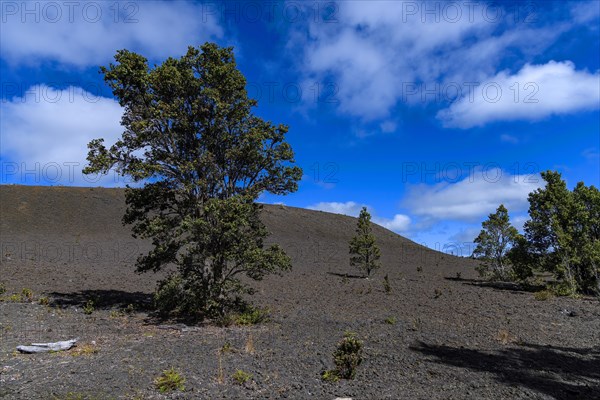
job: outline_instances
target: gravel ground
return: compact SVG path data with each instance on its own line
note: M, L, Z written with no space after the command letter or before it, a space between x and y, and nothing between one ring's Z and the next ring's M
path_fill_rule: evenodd
M280 277L275 275L253 285L257 290L252 302L271 311L268 323L247 327L187 326L154 318L149 308L157 274L135 275L132 261L149 246L133 239L119 221L124 211L123 192L119 189L0 186L0 279L9 294L31 288L34 298L25 302L0 301L0 399L159 399L170 398L193 399L332 399L339 397L366 399L600 399L600 303L594 299L552 298L538 302L530 292L513 285L493 285L477 280L475 261L434 252L380 227L374 229L382 252L382 268L370 279L357 278L348 263L347 245L357 223L354 218L282 206L265 206L262 216L272 235L268 241L280 243L293 258L293 271ZM364 341L364 359L354 380L329 383L321 381L320 372L333 367L332 352L345 331L350 330ZM79 336L78 346L66 352L30 355L15 352L17 344L64 340ZM162 394L154 387L153 380L172 366L185 378L185 390ZM252 375L246 383L238 384L231 376L239 369ZM84 305L91 299L96 302L92 314L84 313ZM392 293L384 292L383 277L389 275ZM39 304L41 298L48 298L48 304Z

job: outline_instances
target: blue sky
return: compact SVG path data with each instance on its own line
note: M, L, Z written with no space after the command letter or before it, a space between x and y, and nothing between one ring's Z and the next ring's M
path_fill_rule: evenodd
M238 65L248 79L248 93L260 101L255 113L276 123L289 124L288 139L305 174L296 193L283 197L264 195L260 201L355 215L366 205L377 223L430 247L467 255L483 220L503 202L519 229L527 218L527 194L542 184L538 173L548 169L560 171L571 188L579 181L600 186L600 1L567 2L357 1L305 1L164 2L156 1L1 2L0 63L2 90L0 133L1 183L89 186L123 186L128 182L116 176L86 177L81 174L87 152L86 145L92 138L104 137L111 144L120 134L120 109L98 71L99 65L108 65L118 49L126 48L144 54L153 64L184 53L187 46L212 41L234 47Z

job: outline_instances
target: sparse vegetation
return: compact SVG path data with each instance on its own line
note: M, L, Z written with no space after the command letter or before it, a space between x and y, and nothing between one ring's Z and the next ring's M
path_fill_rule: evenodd
M350 243L350 265L358 267L368 278L374 270L380 268L380 264L379 259L381 255L380 249L375 242L375 238L372 232L371 217L366 208L367 207L363 207L359 216L356 230L356 234L352 239Z
M23 301L30 302L33 300L33 292L32 290L27 288L23 288L21 292L21 295L23 299Z
M396 317L395 317L389 316L391 317L387 317L384 322L387 324L391 325L395 325L397 322L397 321Z
M245 348L245 352L250 354L254 354L255 350L254 344L254 340L252 334L253 333L250 333L246 341Z
M268 321L269 317L269 309L262 309L254 307L248 306L243 312L234 315L233 320L236 325L246 326L260 324Z
M94 300L90 299L83 305L82 309L85 315L91 315L95 310L95 304Z
M221 353L225 353L232 352L233 350L233 348L230 342L226 342L221 348L220 351Z
M39 298L38 302L40 305L47 306L49 305L49 301L48 297L43 297Z
M0 296L4 295L6 293L6 289L4 283L2 282L0 282Z
M383 283L385 293L391 293L392 290L388 275L387 274L384 276Z
M159 377L155 379L154 383L156 388L162 393L173 391L184 391L185 389L184 382L185 384L185 378L173 367L163 371Z
M358 367L362 361L362 354L363 342L357 339L355 333L351 332L346 332L343 338L338 342L337 347L333 354L334 362L336 366L333 370L324 371L321 375L322 379L327 381L334 382L340 379L354 379Z
M544 290L538 291L534 293L534 298L539 301L544 301L554 297L554 293L553 295L552 291L545 289L547 290Z
M511 333L506 329L501 329L500 331L499 329L497 336L496 335L496 340L500 342L501 344L506 345L510 343L514 343L518 342L518 339Z
M74 350L68 352L63 354L69 354L72 356L90 356L98 353L99 351L98 347L95 344L88 343L81 345L77 345Z
M252 375L242 370L238 369L232 376L233 380L238 384L241 385L247 382L251 379L252 379Z
M327 371L323 371L321 375L322 380L329 382L336 382L340 379L336 371L337 370L325 370Z

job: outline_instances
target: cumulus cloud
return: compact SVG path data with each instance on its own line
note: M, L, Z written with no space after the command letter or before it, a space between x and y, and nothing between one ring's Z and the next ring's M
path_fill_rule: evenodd
M2 49L2 58L10 64L36 64L42 61L55 61L80 67L95 66L110 61L116 50L125 48L138 51L148 57L162 58L184 53L188 45L198 45L212 38L221 37L223 32L214 14L203 5L185 1L162 2L158 1L136 2L41 2L2 2L2 34L0 38L0 45Z
M576 70L573 62L559 62L551 61L543 65L526 65L517 73L512 75L505 70L488 79L470 93L457 100L448 108L440 111L437 116L446 126L466 129L476 126L481 126L493 121L506 120L539 120L555 114L565 114L585 110L594 110L600 108L600 74Z
M497 168L487 170L477 169L469 176L455 183L442 182L434 185L419 184L408 187L408 192L402 204L409 209L412 214L431 220L477 221L495 211L500 204L504 204L510 212L518 212L528 209L528 194L542 185L541 178L536 178L529 175L511 175Z
M105 138L107 144L112 144L119 138L123 130L120 124L122 109L117 102L112 99L97 96L78 87L70 87L60 90L41 85L29 89L24 97L18 97L2 101L2 118L0 122L0 137L2 145L0 152L2 160L2 180L6 183L44 183L68 185L97 186L109 186L124 185L124 182L113 175L103 177L95 176L82 176L81 169L86 165L87 143L94 138Z
M395 106L400 103L421 104L441 99L447 105L446 97L453 95L456 84L463 90L465 84L481 81L495 74L498 66L506 56L520 55L525 59L537 55L554 42L559 35L571 28L575 21L555 22L551 24L536 24L516 15L510 7L503 8L483 2L429 2L369 1L368 7L361 1L337 2L335 10L335 24L310 20L304 25L298 23L290 35L289 46L295 57L301 53L299 68L309 81L333 81L336 85L340 112L368 121L389 119ZM391 129L390 125L381 125L383 132ZM436 93L428 94L432 90Z
M352 201L347 202L322 202L306 207L309 209L322 211L355 217L359 216L362 207L366 207L372 215L372 221L375 223L388 229L399 233L408 231L411 224L411 220L409 216L401 214L397 214L391 219L384 218L377 216L372 208Z

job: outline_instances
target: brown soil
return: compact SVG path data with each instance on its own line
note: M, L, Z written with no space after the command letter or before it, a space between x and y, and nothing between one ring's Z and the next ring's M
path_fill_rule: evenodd
M477 279L474 261L434 252L380 227L374 229L382 252L382 267L370 280L359 278L348 264L348 241L354 232L355 218L283 206L265 206L262 218L272 233L269 241L281 244L293 260L293 272L255 283L254 304L270 308L271 322L249 327L220 328L208 325L190 327L153 318L150 309L153 290L159 275L135 275L133 263L137 254L148 249L148 243L134 240L120 222L124 209L123 192L119 189L0 186L0 278L10 295L28 287L34 293L33 302L0 302L0 399L91 398L290 399L350 397L354 399L600 399L600 305L596 299L551 298L544 301L535 300L533 293L514 285L488 284ZM364 341L364 358L354 381L322 382L320 372L333 367L332 352L345 331L350 330ZM54 354L23 355L15 353L16 345L67 339L80 337L78 348ZM186 380L184 391L162 394L154 387L153 380L169 367L175 367ZM237 384L231 376L239 369L253 375L245 384ZM88 315L82 310L89 299L96 301L93 312ZM383 290L383 276L389 275L391 294ZM38 304L41 297L49 298L49 305ZM134 312L123 311L131 303ZM228 343L230 351L219 351Z

